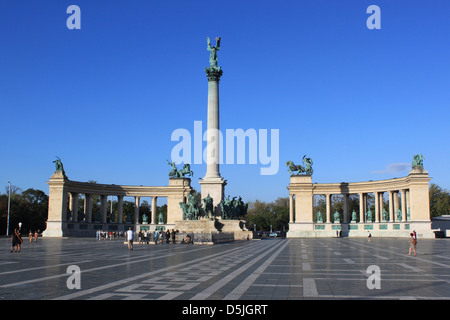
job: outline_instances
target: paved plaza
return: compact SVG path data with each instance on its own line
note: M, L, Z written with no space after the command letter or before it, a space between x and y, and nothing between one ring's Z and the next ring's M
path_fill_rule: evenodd
M1 238L0 269L0 299L93 300L129 299L134 300L265 300L314 299L450 299L450 239L419 240L416 257L408 256L409 243L407 239L372 238L371 243L363 238L281 239L242 241L213 245L184 245L178 244L148 245L135 245L133 252L128 250L122 239L98 241L90 238L68 238L64 239L40 238L37 243L29 243L25 237L21 253L9 253L10 239ZM80 273L67 273L69 266L78 266ZM76 284L74 276L79 276L79 288L69 289L70 284ZM379 272L371 273L375 265Z

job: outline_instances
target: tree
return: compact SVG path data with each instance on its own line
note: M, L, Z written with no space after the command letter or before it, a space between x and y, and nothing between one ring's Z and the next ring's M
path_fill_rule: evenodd
M30 188L20 193L21 189L11 185L11 196L10 219L10 233L21 221L22 225L22 232L28 233L28 231L37 231L35 230L43 231L46 227L46 222L48 215L48 196L43 191ZM8 191L6 194L0 196L0 222L1 226L0 229L2 234L6 234L8 198ZM9 191L8 186L7 189Z
M287 228L289 221L289 198L279 198L272 202L268 203L257 200L254 202L249 202L248 212L246 218L247 218L249 227L252 228L255 224L258 231L269 231L272 225L272 230L282 230L283 228Z
M429 187L430 209L430 216L431 218L439 216L444 215L450 214L450 193L446 190L433 183Z

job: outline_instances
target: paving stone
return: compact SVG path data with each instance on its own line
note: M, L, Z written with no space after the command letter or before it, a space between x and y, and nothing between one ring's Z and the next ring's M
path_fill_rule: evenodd
M211 246L181 245L145 245L135 246L133 251L128 251L122 240L107 240L99 241L87 238L39 239L37 243L24 242L21 253L9 253L9 239L0 238L0 247L5 249L0 254L0 299L125 300L159 299L166 300L281 300L322 299L450 299L450 239L419 240L416 257L408 256L408 241L403 239L373 239L369 244L366 239L336 239L332 238L310 239L275 239L260 241L239 241ZM379 268L380 289L369 289L368 284L374 274L366 272L371 265ZM68 282L74 281L73 274L67 272L69 266L79 266L80 289L69 289Z

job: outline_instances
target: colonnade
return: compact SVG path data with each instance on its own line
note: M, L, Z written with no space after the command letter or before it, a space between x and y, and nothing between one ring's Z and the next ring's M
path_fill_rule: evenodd
M343 230L347 236L361 236L372 230L381 236L408 236L411 229L420 230L424 236L432 237L429 203L429 183L431 179L423 168L413 168L407 177L384 180L348 183L312 183L310 175L292 175L288 187L290 204L289 218L290 219L288 237L307 237L330 236L338 230ZM314 217L314 196L325 195L326 211L321 213L319 219L316 212ZM343 204L339 217L332 209L332 201L333 195L341 195ZM358 207L350 211L350 195L358 195L359 201ZM384 196L386 192L388 197L388 208L384 207ZM369 206L369 198L373 198L373 202Z
M336 194L343 196L343 223L357 222L366 223L387 221L392 222L404 222L410 220L408 216L408 204L410 203L409 196L409 189L403 189L401 190L378 191L366 193L358 193L359 201L358 219L353 219L352 212L349 211L349 198L352 194ZM335 222L332 210L332 198L334 194L329 193L325 194L318 194L313 191L313 196L323 195L326 200L326 207L325 216L322 222ZM295 194L290 194L290 222L293 223L297 222L295 218ZM368 202L368 194L374 194L374 212L371 211L372 216L369 221L367 214L370 210ZM384 206L384 193L388 192L389 198L389 208L388 217L383 216Z
M149 218L150 226L158 224L157 205L158 198L167 197L167 214L166 225L173 226L175 222L183 219L182 211L179 202L186 202L187 196L191 191L190 178L170 178L168 186L128 186L109 184L111 185L75 181L69 180L63 171L55 171L48 182L49 186L49 207L47 225L44 235L54 237L91 235L98 226L109 228L114 224L120 228L112 227L120 231L126 225L139 225L139 210L141 198L146 197L152 197L152 214ZM134 197L134 220L123 223L123 211L124 197ZM108 196L117 196L117 221L107 221ZM93 195L100 195L100 219L93 218ZM78 214L80 193L84 195L84 214L83 219L79 219ZM68 217L67 212L75 213Z
M112 223L123 223L123 207L124 195L106 195L104 194L100 195L100 219L95 222L93 215L93 194L85 193L84 192L83 217L81 220L78 215L79 209L79 197L80 193L74 192L67 192L69 208L68 206L68 211L71 215L71 217L63 217L63 221L82 222L93 223L91 222ZM110 196L117 196L117 220L107 221L107 212L108 200ZM150 219L151 224L158 224L157 209L157 196L152 196L151 212L152 212ZM139 224L139 220L140 196L132 196L134 199L134 216L133 222L129 220L129 223ZM111 204L112 206L112 199Z

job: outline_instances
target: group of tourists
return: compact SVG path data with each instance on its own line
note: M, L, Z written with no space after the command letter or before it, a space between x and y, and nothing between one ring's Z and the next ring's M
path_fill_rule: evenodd
M160 244L170 244L168 243L176 244L177 242L177 236L180 230L170 229L166 231L162 230L155 230L152 232L145 230L140 230L136 235L133 231L131 227L130 227L126 234L129 251L133 250L133 243L137 240L141 244L147 244L154 243L155 245ZM193 241L190 235L186 235L177 243L184 244L192 244Z
M19 225L19 228L15 228L11 236L11 248L10 253L15 252L19 253L21 250L21 246L23 242L23 240L21 234L21 229ZM30 229L29 234L29 242L32 243L33 241L36 242L39 235L39 231L37 230L33 233Z
M166 243L167 244L171 243L175 244L176 242L176 236L179 232L178 230L172 229L168 229L167 231L161 230L155 230L154 232L150 232L146 230L140 230L138 234L138 240L140 244L150 244L148 243L153 242L156 244L162 244Z
M105 240L110 239L108 240L113 240L116 238L124 237L124 232L120 231L121 232L113 231L105 231L100 229L96 231L96 239L99 240Z

